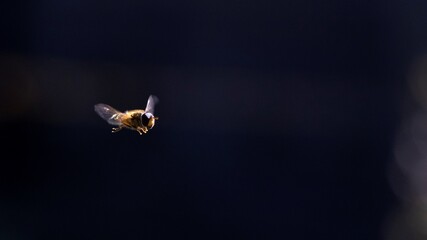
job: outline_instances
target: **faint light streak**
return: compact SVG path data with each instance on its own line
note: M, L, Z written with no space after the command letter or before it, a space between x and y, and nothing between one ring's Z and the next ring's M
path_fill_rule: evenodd
M391 187L400 201L398 205L386 222L385 235L387 240L410 240L427 239L427 56L416 60L409 72L408 77L408 103L405 107L402 124L396 135L394 150L394 160L391 164L389 178Z

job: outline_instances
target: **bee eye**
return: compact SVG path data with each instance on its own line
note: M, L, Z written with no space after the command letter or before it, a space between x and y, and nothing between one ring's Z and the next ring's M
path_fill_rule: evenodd
M142 125L147 126L148 126L149 121L150 119L146 114L142 114L141 117L141 121Z

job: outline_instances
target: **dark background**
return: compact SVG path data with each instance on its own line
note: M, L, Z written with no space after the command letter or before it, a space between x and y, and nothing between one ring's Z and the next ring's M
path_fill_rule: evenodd
M411 63L424 54L427 46L426 15L427 1L337 1L168 1L29 1L2 2L0 51L1 107L1 138L3 145L0 170L0 239L340 239L383 239L387 217L396 202L387 180L387 167L392 157L394 134L401 117L406 75ZM161 102L156 106L157 124L146 136L127 130L112 134L111 127L93 111L93 104L104 102L120 110L144 108L149 94L156 94Z

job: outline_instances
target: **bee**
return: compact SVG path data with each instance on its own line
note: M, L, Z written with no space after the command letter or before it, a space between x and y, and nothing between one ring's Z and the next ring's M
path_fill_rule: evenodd
M148 99L147 104L145 110L139 109L132 110L128 110L124 112L119 111L110 106L106 104L100 103L95 105L94 108L95 112L103 119L107 121L108 123L117 127L112 128L113 133L117 132L124 128L137 131L141 135L146 133L155 126L155 122L159 118L154 116L154 105L158 102L158 98L154 95L150 95Z

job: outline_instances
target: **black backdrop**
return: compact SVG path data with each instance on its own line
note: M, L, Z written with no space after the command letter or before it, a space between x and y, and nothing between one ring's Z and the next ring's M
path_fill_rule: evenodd
M28 1L3 3L1 48L2 120L1 136L4 148L0 171L0 239L341 239L382 239L385 222L395 200L387 179L387 167L392 158L394 134L400 119L406 72L412 60L425 51L425 3L421 1L170 1ZM156 94L161 102L156 106L157 124L146 136L127 130L112 134L109 125L94 113L93 104L104 102L122 110L144 107L149 94Z

